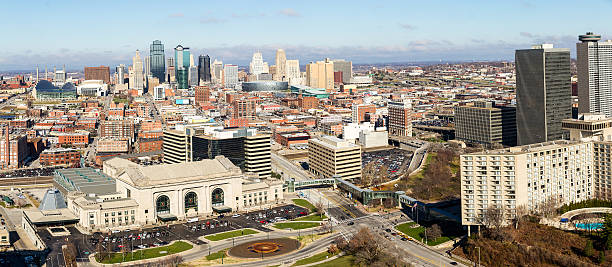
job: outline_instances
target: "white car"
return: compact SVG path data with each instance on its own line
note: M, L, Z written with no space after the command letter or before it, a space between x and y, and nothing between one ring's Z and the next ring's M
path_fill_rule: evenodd
M240 214L236 214L232 215L232 218L237 218L241 216Z

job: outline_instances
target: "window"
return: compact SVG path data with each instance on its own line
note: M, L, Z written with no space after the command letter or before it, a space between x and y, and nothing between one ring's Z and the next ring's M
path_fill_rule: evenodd
M170 202L169 198L165 195L162 195L158 197L156 201L156 212L162 214L171 212L170 211L170 205L169 207Z

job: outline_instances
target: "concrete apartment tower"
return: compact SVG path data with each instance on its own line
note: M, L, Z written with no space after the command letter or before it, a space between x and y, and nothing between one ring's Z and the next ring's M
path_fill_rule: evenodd
M580 43L576 43L577 53L578 87L579 105L579 113L600 113L604 114L608 117L612 117L612 41L599 42L602 36L589 32L579 36Z
M326 58L325 61L319 61L315 63L311 63L306 66L306 73L307 85L314 88L325 88L327 92L332 92L334 88L334 71L333 62Z
M517 107L516 116L518 145L524 145L564 139L568 136L568 132L562 128L562 121L571 117L571 84L570 61L570 50L563 48L553 48L552 44L535 45L530 49L516 50L515 56L516 68L516 91Z

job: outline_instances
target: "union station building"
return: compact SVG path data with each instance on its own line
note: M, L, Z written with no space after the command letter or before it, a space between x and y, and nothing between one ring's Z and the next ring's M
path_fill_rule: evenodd
M264 205L280 202L283 198L283 182L276 179L259 179L257 175L243 172L228 159L223 156L192 162L143 166L122 158L114 158L104 162L102 171L89 168L57 169L53 182L66 199L68 209L79 218L79 227L90 230L106 230L151 224L227 212L239 212L249 208L260 208Z

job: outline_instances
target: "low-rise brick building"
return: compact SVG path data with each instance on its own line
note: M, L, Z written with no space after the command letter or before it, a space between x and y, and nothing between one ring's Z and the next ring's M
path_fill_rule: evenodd
M53 149L48 149L43 151L40 155L39 159L42 166L58 166L75 167L79 167L80 163L81 155L79 151L75 149L69 148L57 148Z

